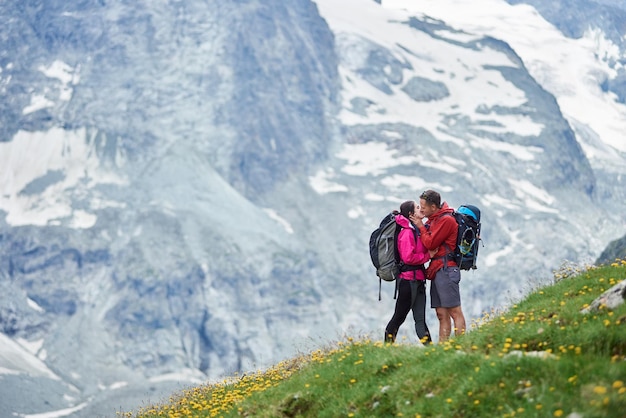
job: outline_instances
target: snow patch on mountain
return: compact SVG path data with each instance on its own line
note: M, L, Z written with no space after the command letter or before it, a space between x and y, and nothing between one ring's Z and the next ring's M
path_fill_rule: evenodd
M3 168L0 188L0 210L6 212L6 222L11 226L30 225L58 225L62 223L77 229L91 228L98 218L91 210L107 207L124 207L123 203L101 199L93 190L97 185L108 184L124 185L127 181L114 171L105 169L97 150L98 142L95 135L88 135L85 129L70 131L59 128L53 128L47 131L41 132L19 131L10 142L0 142L0 164ZM73 196L94 194L91 206L86 208L76 208L72 206ZM122 161L121 155L116 155L116 161Z
M496 141L476 136L477 135L469 135L472 139L471 146L478 149L488 149L501 152L506 153L520 160L531 161L535 159L535 154L542 153L543 149L532 146L525 146L514 144L505 143L500 141Z
M338 158L346 161L346 166L341 170L347 174L355 176L378 175L384 173L388 168L400 165L409 165L415 163L415 158L407 156L398 155L397 151L389 149L388 145L384 143L373 142L362 144L346 144L342 150L337 155Z
M27 374L36 377L44 377L55 380L61 380L56 374L47 367L45 363L34 355L26 348L22 346L5 335L0 332L0 347L3 347L0 351L0 380L2 374Z
M347 186L337 183L332 180L336 178L336 174L334 170L330 168L326 168L319 171L309 178L309 184L318 194L323 195L329 193L344 192L348 191Z
M613 93L601 91L600 86L605 79L615 76L616 70L608 64L609 60L624 60L618 48L597 29L587 31L581 39L569 39L540 15L533 7L526 5L510 5L500 0L486 0L479 3L471 0L424 0L417 2L409 0L383 0L382 5L386 8L405 11L404 20L412 15L422 18L436 18L464 31L489 36L506 41L522 59L530 74L547 90L555 96L566 119L572 122L579 122L591 128L605 143L622 152L626 152L626 142L623 135L626 130L626 105L617 102ZM590 143L585 148L589 156L599 156ZM527 36L529 28L534 32L532 37ZM586 138L578 138L582 144Z
M534 211L558 214L560 212L555 208L549 207L556 201L553 196L552 196L544 190L535 186L531 183L525 180L509 178L508 181L511 185L517 198L521 200L524 207Z
M74 68L60 60L55 60L48 66L40 66L38 70L48 77L58 79L60 82L58 99L62 101L69 101L72 96L73 90L72 86L78 84L80 80L80 68Z
M331 0L317 0L320 12L337 35L337 44L342 53L340 72L342 80L343 109L340 115L341 120L345 125L400 122L422 126L435 135L444 118L452 113L471 114L473 122L490 124L484 128L497 133L514 132L523 135L539 135L543 126L532 121L529 117L478 112L477 102L485 109L496 107L519 107L527 101L524 92L505 79L500 72L489 67L516 67L517 63L513 62L502 52L484 48L479 50L461 48L445 39L437 40L406 25L407 14L391 9L381 9L378 4L352 0L344 1L341 7ZM359 72L370 55L377 47L391 52L393 59L402 65L402 73L397 76L397 84L388 84L388 91L376 87L366 80ZM417 101L403 90L414 76L445 86L451 93L437 100ZM358 18L346 20L342 7L349 7L360 10ZM366 111L354 111L354 99L367 100ZM480 40L482 35L462 33L464 42ZM471 97L460 93L468 89L474 92ZM376 33L371 33L371 27L377 27ZM438 66L433 68L432 62L437 62Z
M497 251L493 251L486 255L484 258L485 267L493 267L497 265L501 262L500 260L509 255L514 253L520 249L524 247L524 242L519 237L521 231L517 230L511 230L507 231L507 235L509 244L498 250Z
M48 100L44 95L36 94L31 95L31 100L30 104L23 109L22 114L25 115L50 107L54 106L55 102Z
M30 104L23 108L22 114L27 115L47 108L51 108L57 105L57 101L65 102L69 102L72 97L74 85L78 84L80 79L79 70L74 68L60 60L55 60L49 66L39 65L38 70L47 77L59 80L54 89L46 88L41 92L37 91L33 91L30 98Z
M69 408L42 413L32 414L20 414L16 416L23 418L60 418L70 416L82 410L90 404L86 402L73 407Z
M267 213L270 218L278 222L284 229L287 233L292 234L294 233L294 230L291 224L284 218L279 215L276 211L276 210L270 208L266 208L263 210Z

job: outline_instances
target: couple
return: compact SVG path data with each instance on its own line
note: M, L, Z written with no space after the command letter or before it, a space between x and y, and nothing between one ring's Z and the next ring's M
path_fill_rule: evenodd
M426 293L425 279L431 280L430 294L431 298L431 307L435 308L439 323L439 343L447 340L451 334L453 321L455 328L455 334L459 335L465 332L465 319L462 311L459 288L460 270L452 259L447 259L446 254L454 250L457 237L457 224L453 216L445 216L453 214L453 209L448 206L446 202L441 203L441 195L433 190L426 190L420 197L419 205L414 201L404 202L400 207L400 212L396 217L396 222L401 228L397 240L397 247L401 263L411 266L430 262L427 269L403 271L399 274L398 293L394 314L385 331L385 342L394 342L399 328L412 309L417 336L424 345L432 343L425 317ZM420 236L416 238L412 229L418 229ZM426 224L422 223L425 216L428 220Z

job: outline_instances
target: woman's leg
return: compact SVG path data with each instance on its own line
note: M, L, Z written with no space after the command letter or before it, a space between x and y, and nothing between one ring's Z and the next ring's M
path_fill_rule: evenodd
M385 342L395 342L396 336L400 327L405 320L411 308L412 302L411 287L409 281L402 279L397 279L400 281L398 287L399 285L394 314L385 329Z
M417 336L424 345L430 344L432 342L429 330L426 323L426 285L425 281L411 281L412 297L413 301L412 306L413 317L415 322L415 328Z

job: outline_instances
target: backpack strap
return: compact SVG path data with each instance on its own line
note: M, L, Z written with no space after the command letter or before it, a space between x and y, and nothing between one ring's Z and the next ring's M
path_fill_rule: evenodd
M423 271L425 276L426 270L424 264L414 265L410 265L406 264L400 260L399 252L397 246L397 239L400 231L403 229L400 225L396 224L396 227L394 241L396 244L394 249L394 253L399 272L411 271L415 271L419 270ZM400 278L398 274L395 282L394 299L397 299L397 295L399 291ZM419 232L415 226L412 230L414 238L416 245L419 236ZM379 276L379 301L381 300L382 286L382 280ZM416 279L416 272L415 277Z
M449 258L448 260L449 255L454 253L454 250L450 249L450 248L444 240L443 244L446 250L445 256L433 258L436 259L444 259L443 267L441 267L445 270L446 268L447 270ZM453 213L445 213L441 216L450 216L454 218L454 217ZM456 264L456 260L451 260L454 261ZM456 218L455 221L456 223ZM457 227L458 229L458 224Z
M399 252L397 245L398 239L399 234L402 229L402 227L396 223L396 226L394 240L395 245L394 246L394 254L396 262L398 266L398 275L396 276L394 294L394 300L397 299L397 295L399 291L400 278L399 275L401 263Z

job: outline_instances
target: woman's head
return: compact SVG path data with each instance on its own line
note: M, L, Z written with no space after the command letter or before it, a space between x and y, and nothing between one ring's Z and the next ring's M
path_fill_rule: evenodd
M405 217L408 219L410 215L411 215L416 211L417 207L417 203L414 201L404 201L400 206L400 213Z

